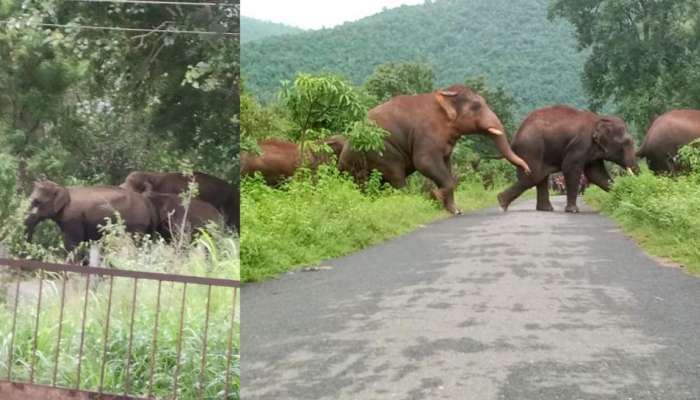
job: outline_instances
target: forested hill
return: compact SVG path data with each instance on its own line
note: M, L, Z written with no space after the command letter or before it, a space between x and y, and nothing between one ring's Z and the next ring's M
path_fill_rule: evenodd
M240 17L241 27L241 42L244 43L253 41L268 37L275 36L298 33L303 31L302 29L284 24L264 21L248 17L242 16Z
M555 103L564 103L582 106L586 104L580 80L583 58L577 51L572 26L561 20L550 22L547 18L548 0L438 0L424 5L399 7L335 28L304 32L291 36L273 37L242 45L241 60L247 87L261 99L271 99L280 87L279 81L292 79L297 72L337 72L350 78L357 84L361 84L377 65L388 61L429 63L433 66L439 86L464 81L465 76L485 75L489 82L506 86L515 96L523 113L534 108Z

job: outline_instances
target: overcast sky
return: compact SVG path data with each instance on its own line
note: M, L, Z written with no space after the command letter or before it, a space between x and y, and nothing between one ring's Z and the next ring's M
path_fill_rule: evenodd
M324 27L329 28L347 21L353 21L380 12L383 7L392 8L405 4L409 5L422 4L425 0L293 0L242 0L241 5L241 15L269 21L284 23L306 29L318 29Z

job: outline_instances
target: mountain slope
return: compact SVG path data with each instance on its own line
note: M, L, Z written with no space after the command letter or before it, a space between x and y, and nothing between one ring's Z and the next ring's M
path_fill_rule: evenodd
M567 22L546 20L548 0L439 0L434 3L416 6L404 6L331 29L304 32L291 36L268 38L241 46L241 59L247 87L262 99L271 99L279 88L279 81L292 79L297 72L337 72L350 78L360 85L376 65L389 61L406 62L423 62L432 64L440 85L462 82L466 76L485 75L490 83L502 84L511 90L521 106L521 113L552 103L565 103L585 107L585 100L579 77L584 58L577 53L573 29Z
M302 29L284 24L264 21L248 17L242 16L240 17L241 27L241 42L245 43L262 39L267 37L298 33L303 31Z

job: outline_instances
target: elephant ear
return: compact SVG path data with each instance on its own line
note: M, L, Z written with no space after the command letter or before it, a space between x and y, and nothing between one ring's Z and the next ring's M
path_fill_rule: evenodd
M445 97L456 97L458 93L453 91L438 91L436 94L436 99L439 104L447 115L450 121L454 121L457 117L457 111L452 101L451 101Z
M55 197L53 203L53 210L56 215L67 206L70 201L70 197L68 189L59 185L56 190Z
M592 137L593 142L598 146L605 151L605 150L610 139L609 137L611 120L604 118L600 118L595 125L594 130Z

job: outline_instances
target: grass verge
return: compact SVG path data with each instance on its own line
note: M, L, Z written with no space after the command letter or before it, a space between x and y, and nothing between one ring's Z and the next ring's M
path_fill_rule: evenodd
M670 259L687 267L689 272L700 275L700 177L693 175L674 178L653 175L647 171L636 177L618 177L612 190L607 193L597 188L593 188L586 192L585 198L588 203L612 218L650 254Z
M243 181L242 192L241 276L244 282L258 281L330 258L341 256L413 230L418 226L449 216L441 206L416 190L397 190L379 187L378 181L370 182L364 191L360 191L355 184L331 167L319 171L314 179L299 177L289 182L286 187L279 189L269 187L256 178ZM456 194L457 205L465 211L496 205L497 189L486 190L480 181L473 179L461 184Z

